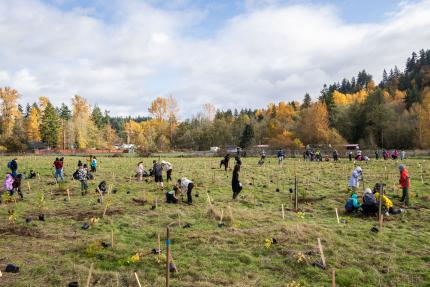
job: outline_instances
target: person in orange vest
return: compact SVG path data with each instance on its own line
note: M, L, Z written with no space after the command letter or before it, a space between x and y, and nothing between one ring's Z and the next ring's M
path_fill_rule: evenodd
M402 187L403 192L402 195L401 202L408 206L409 204L409 196L410 180L407 169L405 167L402 163L399 167L400 175L399 182Z

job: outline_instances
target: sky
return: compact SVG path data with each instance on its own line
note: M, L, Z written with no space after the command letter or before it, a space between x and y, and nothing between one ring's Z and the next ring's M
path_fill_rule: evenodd
M389 69L396 65L402 70L411 52L430 48L430 0L399 1L393 0L334 0L217 0L210 1L196 0L0 0L0 87L10 86L18 90L21 96L20 103L35 102L41 96L48 96L54 104L70 103L74 94L82 95L89 103L110 111L110 115L147 115L150 102L158 96L166 97L172 95L177 99L180 119L188 118L201 112L203 103L212 103L218 109L264 108L271 102L302 100L306 92L316 99L324 83L330 83L354 76L364 68L379 82L384 68Z

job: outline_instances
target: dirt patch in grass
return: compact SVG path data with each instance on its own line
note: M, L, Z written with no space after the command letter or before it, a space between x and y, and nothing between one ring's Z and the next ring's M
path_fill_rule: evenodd
M5 226L0 226L0 234L5 235L9 234L10 235L15 235L27 237L43 238L45 237L43 233L39 230L34 228L30 228L25 226L17 225L3 225Z

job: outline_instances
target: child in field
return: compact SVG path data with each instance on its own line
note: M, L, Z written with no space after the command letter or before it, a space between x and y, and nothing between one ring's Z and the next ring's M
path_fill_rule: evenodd
M361 206L361 205L358 200L358 195L355 193L351 195L351 196L347 201L345 205L345 211L348 213L356 213L359 209Z
M162 173L163 168L161 164L158 162L154 160L153 163L153 172L155 181L157 185L158 186L162 188L164 187Z
M409 196L410 180L407 169L405 167L402 163L399 167L400 175L399 182L402 187L402 195L401 202L405 204L407 207L409 204Z
M64 182L63 171L63 161L62 161L58 158L57 157L53 164L55 168L55 178L58 183L58 181L59 179Z
M186 189L187 197L187 202L190 206L192 203L192 190L194 187L194 183L190 180L185 177L178 179L177 184L178 187L181 191L181 193L185 192Z
M349 187L350 188L355 192L359 185L360 180L362 180L362 168L359 166L358 165L353 171L348 183Z
M172 181L172 176L171 178L172 172L172 164L169 162L163 160L161 163L163 168L166 170L166 181L169 182L169 180Z
M394 214L399 214L403 211L400 209L394 208L394 205L392 201L382 192L383 196L382 197L382 206L385 211L386 216L390 215L391 214L396 215ZM383 184L377 183L374 188L373 192L375 196L375 198L378 203L378 209L379 207L379 197L382 190Z
M3 192L9 192L9 193L12 197L13 193L13 186L14 178L11 173L7 173L6 176L6 178L3 184Z
M179 200L178 197L180 193L180 192L177 186L175 186L174 185L173 190L167 192L166 195L166 202L169 203L175 204L178 203Z
M107 191L107 185L106 181L101 181L96 190L98 193L105 194Z
M95 173L97 169L97 160L95 156L92 158L91 165L91 172Z
M7 167L11 170L11 174L13 178L14 177L17 175L17 171L18 167L17 158L15 158L9 162L7 166L9 166Z
M241 191L242 190L242 186L239 180L239 174L241 165L240 164L236 164L233 170L232 181L232 187L233 195L233 199L236 199L238 195Z
M136 169L136 176L138 181L142 181L142 179L144 172L144 166L142 161L138 163Z
M81 183L81 194L84 195L87 193L88 187L87 179L88 173L87 166L85 163L83 166L81 165L78 170L78 179Z

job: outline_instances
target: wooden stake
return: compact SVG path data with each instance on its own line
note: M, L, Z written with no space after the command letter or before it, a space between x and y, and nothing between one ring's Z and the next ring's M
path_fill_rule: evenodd
M336 271L333 267L332 274L332 287L336 287Z
M111 230L111 244L112 250L114 247L114 233L112 228Z
M382 232L383 226L384 215L382 213L379 219L380 232L381 230Z
M68 201L70 201L70 191L68 188L67 191Z
M326 266L325 256L324 255L322 246L320 238L317 238L318 244L318 246L322 262L323 267L325 268Z
M158 247L157 251L160 251L161 250L160 239L160 234L157 234L157 249Z
M223 215L224 211L222 209L221 211L220 222L219 223L221 224L223 219Z
M282 214L282 218L284 221L285 217L284 204L281 205Z
M294 186L295 202L295 210L297 213L298 209L298 191L297 180L297 176L295 176L294 181Z
M91 277L93 269L93 263L91 263L88 276L87 278L86 287L89 287L90 285Z
M170 258L170 231L169 227L167 227L166 232L166 287L169 287L170 285L170 272L169 268Z
M105 207L102 217L103 219L106 214L108 208L108 204L106 204Z
M335 207L336 216L338 224L340 224L340 221L338 213L338 209L336 208Z
M379 191L379 202L378 215L378 219L380 223L381 226L381 217L383 216L382 213L382 202L384 194L383 185L381 185L381 189Z
M31 190L30 183L27 181L28 189L30 192Z
M140 282L139 279L139 278L136 272L134 272L135 277L139 287L142 287Z
M178 214L178 223L180 227L181 225L181 217L179 213Z
M158 198L156 198L155 201L155 207L158 208Z

